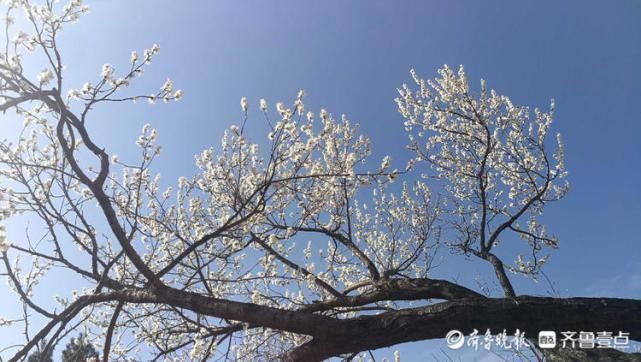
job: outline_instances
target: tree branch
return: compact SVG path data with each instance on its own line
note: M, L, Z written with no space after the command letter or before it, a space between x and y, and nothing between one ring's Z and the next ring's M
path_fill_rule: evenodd
M442 339L450 330L457 329L467 335L475 329L481 331L490 330L497 331L505 329L514 332L517 328L527 336L536 336L540 330L569 331L593 331L606 330L630 333L630 339L641 340L641 300L630 300L610 298L570 298L566 299L524 296L515 298L504 298L468 299L445 302L425 307L389 312L374 316L367 316L343 321L340 328L335 330L331 338L316 338L285 355L284 359L290 361L316 361L343 354L391 346L400 343L429 339Z

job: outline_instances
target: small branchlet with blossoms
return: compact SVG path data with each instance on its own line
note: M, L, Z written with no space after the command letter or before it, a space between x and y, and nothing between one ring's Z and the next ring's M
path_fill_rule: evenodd
M446 66L438 72L440 77L434 80L422 80L413 70L411 74L417 89L413 90L406 85L399 89L400 97L396 100L410 136L410 148L416 155L416 162L428 164L430 172L423 175L442 187L448 205L447 222L452 233L451 246L462 253L475 255L492 263L506 295L515 296L514 290L505 272L504 263L493 252L501 242L509 240L513 234L526 241L530 250L523 253L530 258L518 255L514 266L508 265L510 271L535 276L548 257L540 255L544 247L557 247L557 238L549 234L539 219L547 203L561 199L568 192L563 146L560 134L556 136L556 151L550 154L547 138L554 114L554 100L548 113L535 108L533 116L528 107L515 105L509 98L487 88L485 81L481 81L480 96L475 97L470 90L466 75L462 65L457 72Z

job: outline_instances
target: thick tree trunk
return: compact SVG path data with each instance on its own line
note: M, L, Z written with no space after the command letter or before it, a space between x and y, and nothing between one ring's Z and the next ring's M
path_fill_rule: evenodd
M512 334L517 328L528 337L536 339L539 331L545 330L562 331L612 331L616 335L619 331L630 333L630 340L641 340L641 300L631 300L608 298L571 298L565 299L522 296L514 298L467 299L440 303L425 307L389 312L374 316L367 316L344 321L339 329L335 330L330 338L316 338L292 351L284 358L290 361L318 361L333 356L390 346L400 343L420 340L444 338L449 331L455 329L462 331L466 335L476 328L482 334L489 328L493 333L505 330Z

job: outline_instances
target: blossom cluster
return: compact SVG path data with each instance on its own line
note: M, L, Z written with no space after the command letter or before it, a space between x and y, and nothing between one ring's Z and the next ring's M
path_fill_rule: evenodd
M556 136L556 148L552 158L548 156L549 143L547 138L554 114L554 100L547 112L513 104L510 98L487 88L486 82L482 80L479 96L472 95L463 66L457 72L445 65L439 72L439 77L433 80L422 80L413 69L411 73L417 89L404 85L399 90L400 97L396 99L399 111L405 120L405 127L409 134L410 148L416 155L416 162L428 164L430 172L424 176L440 181L450 208L450 223L457 232L453 245L464 252L486 252L504 239L503 230L508 228L527 241L536 259L526 263L521 256L512 270L529 274L535 272L547 258L535 256L545 246L556 247L557 241L538 220L547 202L560 200L568 192L563 146L560 134Z

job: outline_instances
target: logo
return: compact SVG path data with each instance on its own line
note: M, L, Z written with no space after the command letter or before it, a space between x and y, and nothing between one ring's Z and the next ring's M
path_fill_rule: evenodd
M465 340L465 338L462 332L458 330L452 330L447 333L447 334L445 338L448 346L450 349L457 350L461 348L464 344Z
M538 337L538 343L540 348L545 349L550 349L555 348L557 344L556 339L556 332L554 331L540 331Z

